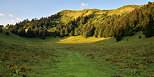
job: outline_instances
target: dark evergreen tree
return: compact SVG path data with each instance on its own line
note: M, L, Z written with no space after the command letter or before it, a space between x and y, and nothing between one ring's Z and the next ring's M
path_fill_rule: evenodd
M0 33L4 32L3 31L2 27L4 26L2 25L0 25Z

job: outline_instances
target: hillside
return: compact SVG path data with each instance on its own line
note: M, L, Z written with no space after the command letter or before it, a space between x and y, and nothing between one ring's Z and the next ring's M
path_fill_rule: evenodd
M87 16L92 14L97 15L105 14L110 15L121 15L125 13L129 13L130 12L136 8L137 8L141 7L137 5L128 5L121 7L117 9L109 10L105 10L93 9L89 9L75 10L64 10L58 13L62 15L62 19L61 19L62 21L64 17L64 20L67 16L69 20L69 17L72 21L73 20L79 17L83 16Z
M107 10L92 9L74 10L64 10L48 17L44 17L39 19L25 20L16 24L17 25L7 25L8 28L12 30L13 33L23 37L35 38L35 37L44 39L47 37L49 37L54 36L52 37L61 36L61 37L68 36L73 36L80 35L86 37L92 36L99 37L113 37L113 36L119 40L123 37L126 36L132 35L137 32L140 31L145 31L145 27L152 21L153 21L152 17L153 19L153 8L154 4L151 2L148 3L148 4L140 6L136 5L128 5L121 7L117 9ZM144 34L148 33L152 33L150 32L144 32ZM149 34L148 36L154 36L150 34ZM153 27L151 24L150 27ZM146 19L150 19L150 21L148 20Z

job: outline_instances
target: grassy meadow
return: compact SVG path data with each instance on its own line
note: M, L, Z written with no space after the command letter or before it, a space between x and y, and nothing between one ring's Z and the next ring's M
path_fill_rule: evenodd
M4 31L3 33L0 33L0 77L150 77L154 76L154 37L149 38L145 38L144 35L142 35L141 31L133 36L125 37L121 40L123 41L118 42L113 38L93 38L95 37L84 38L80 36L75 36L64 38L56 37L58 38L48 38L44 40L39 39L35 38L29 39L31 38L23 38L10 33L10 35L5 35ZM138 37L141 36L141 38Z

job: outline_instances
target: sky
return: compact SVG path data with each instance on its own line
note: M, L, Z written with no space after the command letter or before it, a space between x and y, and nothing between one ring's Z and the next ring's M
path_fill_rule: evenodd
M115 9L125 5L140 5L147 4L149 2L154 2L154 0L0 0L0 25L4 25L5 26L7 24L15 24L17 22L25 20L23 19L28 19L30 20L34 18L36 18L47 17L57 13L58 12L62 10L73 10L90 9L99 9L104 10Z

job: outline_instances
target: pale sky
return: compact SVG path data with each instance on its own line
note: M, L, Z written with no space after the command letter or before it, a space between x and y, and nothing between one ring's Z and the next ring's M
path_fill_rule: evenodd
M21 21L25 19L29 19L30 20L34 18L36 18L47 17L56 13L62 10L73 10L90 9L100 9L102 10L115 9L125 5L140 5L147 4L149 2L154 2L154 0L0 0L0 25L12 24L16 24L14 23Z

